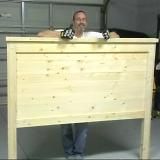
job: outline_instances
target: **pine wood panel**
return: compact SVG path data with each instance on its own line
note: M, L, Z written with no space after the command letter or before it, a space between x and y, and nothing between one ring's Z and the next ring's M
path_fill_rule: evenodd
M156 39L111 39L107 41L95 39L86 39L67 41L63 41L59 39L47 38L23 37L7 37L8 57L8 116L9 132L8 136L9 144L9 157L16 160L16 128L47 125L71 123L88 122L113 120L142 118L142 130L141 153L140 158L147 159L149 156L151 109L152 105L152 94L155 52L155 47Z

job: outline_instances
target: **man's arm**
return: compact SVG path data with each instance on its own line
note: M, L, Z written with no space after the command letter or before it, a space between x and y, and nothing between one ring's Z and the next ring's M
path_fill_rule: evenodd
M74 35L74 32L72 28L67 28L63 30L53 30L55 31L49 30L45 30L38 33L37 36L42 37L52 37L66 39L73 39Z
M52 37L59 38L63 38L61 34L63 32L59 31L53 31L49 30L45 30L40 32L37 34L37 36L42 37ZM109 32L109 37L112 38L119 38L120 36L115 32ZM97 35L95 36L89 34L89 37L92 37L103 38L101 36L99 37L100 36L97 37ZM65 38L68 37L70 36L66 36ZM69 30L64 30L67 31L68 31ZM93 32L88 32L91 33ZM94 32L97 33L99 32ZM69 39L71 38L66 38ZM67 33L69 32L65 32Z
M110 33L110 38L120 38L120 36L115 32L110 32L109 35Z
M45 30L40 32L37 34L37 36L42 37L51 37L60 38L60 33L62 32L58 31Z
M120 36L115 32L111 32L108 30L106 30L102 32L103 37L106 41L107 40L110 38L120 38Z

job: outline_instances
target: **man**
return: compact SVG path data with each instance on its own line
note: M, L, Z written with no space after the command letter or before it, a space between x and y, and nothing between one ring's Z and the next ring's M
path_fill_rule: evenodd
M79 123L75 124L66 124L62 125L62 139L63 143L64 151L66 155L67 159L82 159L84 154L85 147L88 130L88 126L87 123ZM109 39L109 36L114 37L120 37L115 33L113 32L109 34L110 33L106 32L104 34L97 32L85 32L85 31L87 27L87 15L85 11L79 10L80 11L76 11L73 16L72 23L73 23L71 27L66 29L63 31L48 31L50 30L44 31L39 33L38 36L45 37L60 37L66 39L92 37Z
M62 135L63 145L65 153L66 154L68 158L73 157L81 159L84 153L84 152L86 141L88 130L88 125L85 123L81 123L77 124L73 124L75 125L68 124L62 125ZM87 16L85 12L83 11L78 11L74 13L73 18L73 29L75 33L74 34L74 38L77 38L86 37L86 34L84 34L88 32L84 32L87 26Z
M72 32L73 33L68 33L70 28L66 28L65 30L60 29L56 30L45 30L38 33L38 36L41 37L51 37L64 38L68 39L77 38L87 37L90 38L94 37L92 38L106 38L104 39L113 38L119 38L119 35L115 32L107 32L107 31L102 33L98 32L85 32L85 30L87 27L87 14L82 10L78 10L80 11L76 11L73 16L73 29L74 33ZM81 18L84 19L86 20L76 20L76 16L80 14L84 15L86 16ZM82 31L81 29L82 26ZM108 34L110 35L107 35Z

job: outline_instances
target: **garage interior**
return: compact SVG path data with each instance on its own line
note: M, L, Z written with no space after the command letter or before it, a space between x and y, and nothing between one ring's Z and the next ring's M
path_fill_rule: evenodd
M77 10L84 10L87 12L89 21L88 30L101 32L106 28L119 34L121 38L159 38L160 34L160 0L136 0L132 1L122 0L83 0L79 1L75 0L0 0L0 159L7 159L7 80L7 55L6 38L7 36L18 37L33 37L37 36L37 33L46 29L64 29L70 25L73 13ZM117 120L119 121L96 122L89 123L89 131L86 148L85 157L87 159L138 159L139 155L140 131L141 124L140 120ZM64 159L64 155L61 140L60 125L54 126L44 126L19 129L18 132L18 159ZM150 155L151 159L160 159L160 155L159 150L160 146L160 142L159 138L160 128L159 124L160 120L155 108L155 94L157 94L159 90L160 80L160 69L156 69L156 65L160 62L160 55L159 42L156 47L155 69L155 82L156 86L153 90L153 111L151 129L151 136Z

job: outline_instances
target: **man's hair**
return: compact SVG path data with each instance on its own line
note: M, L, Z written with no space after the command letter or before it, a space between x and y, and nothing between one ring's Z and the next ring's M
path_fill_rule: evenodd
M76 16L78 13L82 13L86 15L87 18L87 13L86 12L82 10L79 10L75 12L74 12L72 21L73 20L74 21Z

